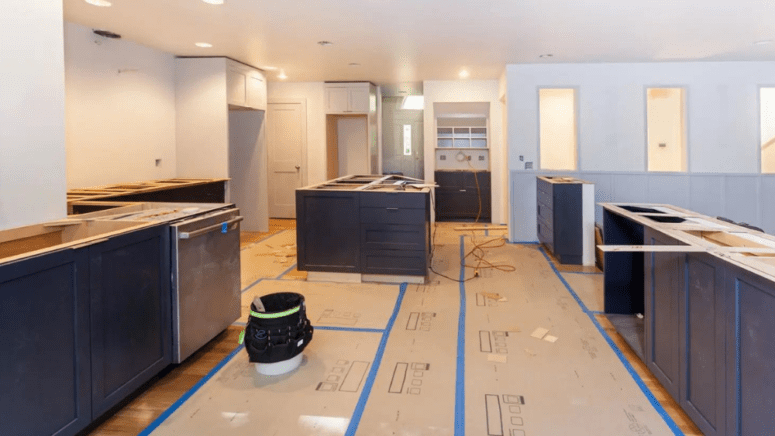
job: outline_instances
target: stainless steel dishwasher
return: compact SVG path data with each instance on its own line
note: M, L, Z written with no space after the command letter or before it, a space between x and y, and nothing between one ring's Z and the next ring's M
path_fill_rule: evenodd
M194 216L170 223L171 232L173 325L173 362L180 363L224 330L240 316L240 222L239 209L231 208Z

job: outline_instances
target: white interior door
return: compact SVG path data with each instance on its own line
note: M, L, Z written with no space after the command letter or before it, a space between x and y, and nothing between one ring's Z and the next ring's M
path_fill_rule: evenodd
M306 109L304 101L292 102L273 102L268 103L267 124L267 137L269 156L269 216L275 218L295 218L295 189L303 186L303 154L306 147Z

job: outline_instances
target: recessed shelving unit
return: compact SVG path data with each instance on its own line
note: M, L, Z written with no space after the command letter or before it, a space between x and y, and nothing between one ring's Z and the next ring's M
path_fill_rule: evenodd
M468 126L466 127L437 127L437 148L469 148L486 149L488 146L487 127L474 127Z

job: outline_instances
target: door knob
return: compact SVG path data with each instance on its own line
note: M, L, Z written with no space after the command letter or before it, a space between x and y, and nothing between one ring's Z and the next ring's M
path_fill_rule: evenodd
M296 165L295 167L298 171L300 169L300 165Z

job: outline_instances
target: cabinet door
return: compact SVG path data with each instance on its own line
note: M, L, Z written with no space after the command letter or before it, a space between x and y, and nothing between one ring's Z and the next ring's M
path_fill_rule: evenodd
M360 272L360 230L359 197L357 192L313 192L296 190L298 270L352 273Z
M706 436L725 434L725 335L724 270L726 264L707 253L687 254L687 291L685 303L686 307L682 314L681 326L685 331L686 339L682 342L683 346L681 364L682 388L680 404Z
M91 321L92 356L92 407L94 417L99 416L166 367L171 361L171 327L169 245L168 227L164 225L138 231L112 238L105 242L90 247Z
M684 256L679 253L665 253L654 252L645 254L645 310L644 314L645 360L648 367L659 381L676 401L679 401L680 375L680 342L683 336L679 325L681 296L685 295L684 282ZM676 245L678 241L646 227L644 236L646 245Z
M247 73L240 69L232 66L228 66L226 75L227 85L227 103L231 105L246 106L246 92L248 81Z
M775 416L772 411L775 406L775 337L775 317L772 312L775 307L775 283L748 271L735 267L728 267L726 288L727 316L726 366L727 394L726 419L727 435L758 435L771 434L775 425Z
M356 113L368 114L370 109L369 92L369 87L359 88L350 88L348 95L349 101L349 112Z
M349 105L349 95L347 87L328 87L325 89L326 105L326 114L335 114L348 113L350 112Z
M18 435L73 435L91 422L90 394L88 262L84 251L65 250L0 267L0 342L3 348L0 359L0 433Z
M257 72L251 72L247 77L247 106L255 109L266 110L267 99L266 94L266 83L262 74L256 71Z

